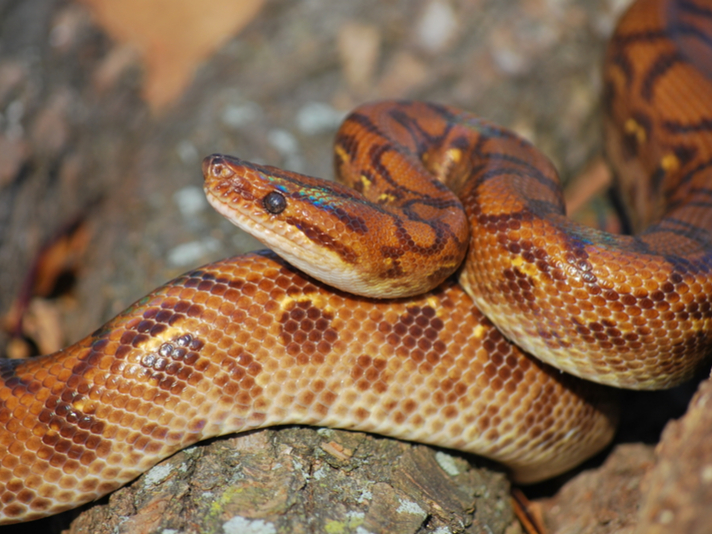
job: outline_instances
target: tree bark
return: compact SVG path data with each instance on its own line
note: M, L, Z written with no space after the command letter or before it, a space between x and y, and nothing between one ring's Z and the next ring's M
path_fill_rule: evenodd
M503 533L513 520L509 497L509 486L504 474L476 468L461 456L427 447L359 433L322 429L285 427L246 433L240 436L219 439L182 451L158 465L134 482L112 494L107 503L91 506L72 523L69 534L88 532L99 534L179 531L186 534L210 532L356 532L359 527L371 533L413 533L438 532L482 532Z

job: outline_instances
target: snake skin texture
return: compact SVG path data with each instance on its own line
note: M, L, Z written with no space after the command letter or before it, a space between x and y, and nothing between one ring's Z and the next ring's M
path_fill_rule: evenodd
M712 3L704 2L643 0L635 3L620 23L607 51L605 78L608 156L622 180L620 188L636 216L630 216L639 232L633 237L611 235L574 224L564 218L559 195L553 190L555 175L551 167L540 166L534 180L524 178L528 162L507 163L511 175L490 180L472 188L472 196L464 202L474 229L467 264L474 267L465 272L465 281L478 306L508 338L539 358L579 377L621 387L640 389L671 387L691 377L709 356L712 327L712 199L709 192L712 181L712 53L709 38L712 33ZM508 225L521 225L512 239ZM490 264L490 269L476 267L480 261Z
M712 83L687 58L684 38L704 36L704 9L689 2L640 1L624 19L609 48L607 73L608 129L620 133L610 158L620 167L639 167L622 187L640 208L647 227L635 236L614 235L583 226L567 218L558 175L549 160L515 133L455 108L422 102L380 102L361 106L345 119L335 141L337 177L352 189L346 190L327 181L215 154L204 161L206 196L217 210L313 277L341 289L370 296L399 296L421 265L424 279L439 284L438 260L448 267L458 255L451 251L458 244L464 253L468 246L455 221L456 192L471 227L468 256L458 280L477 305L508 339L546 363L582 378L617 387L647 389L671 387L689 379L709 355L712 327L712 214L709 185L712 181ZM363 291L358 272L373 283L374 293ZM666 16L677 25L664 32ZM684 117L677 102L689 103ZM330 254L334 262L319 261ZM667 38L674 30L677 42ZM349 274L338 281L341 270Z
M525 347L564 355L563 368L629 387L669 385L686 377L706 350L710 305L707 173L710 157L707 140L711 122L703 104L691 103L669 116L658 114L658 99L675 102L711 94L708 80L696 77L693 90L684 82L702 67L687 60L688 47L707 49L694 38L707 32L700 20L709 22L710 6L686 1L647 0L637 3L612 41L607 78L608 124L618 138L610 153L617 162L652 176L651 190L669 201L645 203L642 218L654 226L637 237L618 238L581 228L563 220L556 176L547 160L510 132L452 108L420 103L387 103L358 109L337 136L337 167L363 191L401 174L396 151L380 142L385 121L396 121L386 130L408 134L398 145L417 155L414 162L454 186L473 225L470 253L458 284L451 277L427 294L395 300L356 297L324 285L267 252L241 256L198 268L156 290L85 339L57 353L25 361L0 361L0 524L31 520L72 508L114 490L175 451L208 437L272 425L296 423L361 430L473 452L503 462L517 481L532 482L563 472L607 445L615 430L616 410L611 389L577 379L526 355L491 324L496 321L506 336L535 338ZM408 245L409 228L404 225L397 238L422 256L428 247ZM391 250L389 277L399 277L399 250ZM315 226L306 232L324 244L339 245ZM262 209L280 212L283 201L261 197ZM209 160L206 170L223 170L230 159ZM489 314L497 303L506 307L486 319L467 293ZM398 197L399 184L387 184L380 194ZM487 275L473 274L472 261L483 261ZM635 196L636 180L623 184L624 194ZM407 216L416 221L426 213L417 207ZM447 211L449 199L429 206ZM593 361L584 360L583 352L593 352Z
M356 429L475 452L497 459L510 466L516 479L532 482L569 468L608 443L615 427L615 411L607 390L563 374L521 353L494 329L459 286L450 281L426 296L397 302L364 299L340 293L308 278L266 253L232 258L191 272L154 292L85 340L61 352L26 362L3 361L0 420L0 500L3 521L28 520L79 505L119 487L173 452L208 437L277 424L295 423Z

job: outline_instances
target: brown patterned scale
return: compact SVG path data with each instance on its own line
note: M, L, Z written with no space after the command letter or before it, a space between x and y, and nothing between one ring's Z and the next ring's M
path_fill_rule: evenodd
M173 452L208 437L276 424L308 424L356 429L475 452L506 462L517 480L532 481L566 470L606 445L614 430L616 409L600 386L579 381L528 357L502 337L455 282L446 283L428 295L396 302L364 299L335 291L310 279L268 253L230 258L184 275L151 294L86 339L62 352L27 361L0 361L3 386L0 390L0 498L3 523L34 519L88 502L122 485Z
M708 46L712 7L703 1L639 0L623 21L609 49L607 73L609 152L619 167L634 173L621 189L638 204L648 229L634 237L608 236L565 220L555 171L544 157L511 132L449 107L420 103L383 103L359 108L337 137L337 165L358 190L305 194L305 184L286 187L295 175L220 156L206 162L206 190L220 210L229 216L238 196L256 220L286 215L280 236L294 232L305 246L316 243L340 264L354 264L371 253L382 261L370 275L389 287L401 285L409 264L428 264L430 283L447 278L457 262L450 247L465 242L454 215L460 203L443 188L440 178L454 186L471 223L469 254L458 285L450 278L423 295L393 301L356 297L319 283L267 253L232 258L195 270L154 291L89 337L57 353L22 362L0 361L0 523L25 521L77 506L124 484L176 450L207 437L276 424L298 423L357 429L474 452L504 462L518 481L531 482L562 472L603 447L612 437L616 417L609 390L561 373L512 346L490 321L528 350L580 376L630 387L668 386L687 377L708 351L710 323L710 184L712 109ZM380 220L351 211L364 193L374 194ZM257 189L239 173L278 177L281 189ZM380 227L376 220L391 224L382 242L351 242L349 234L374 235ZM417 186L403 181L413 171L438 178ZM329 214L322 223L312 212L291 211L294 203ZM430 261L444 254L445 267ZM287 247L298 263L301 251ZM478 311L465 288L489 318Z

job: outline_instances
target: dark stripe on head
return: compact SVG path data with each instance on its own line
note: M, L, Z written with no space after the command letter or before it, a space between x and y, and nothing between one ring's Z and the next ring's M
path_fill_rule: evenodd
M677 51L665 54L661 54L653 63L645 74L642 81L641 88L641 95L646 102L651 102L654 89L659 79L663 77L675 65L683 61L682 57Z

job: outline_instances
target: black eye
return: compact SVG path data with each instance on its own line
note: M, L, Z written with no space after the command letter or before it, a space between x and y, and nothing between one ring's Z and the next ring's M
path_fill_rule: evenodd
M286 208L287 204L285 197L281 194L277 192L271 192L265 196L263 200L263 204L265 208L269 213L274 214L278 214L282 212Z

